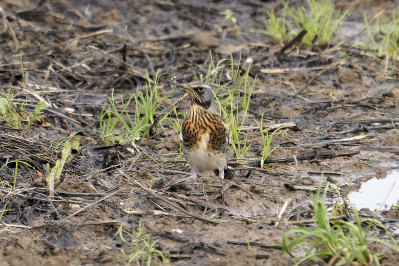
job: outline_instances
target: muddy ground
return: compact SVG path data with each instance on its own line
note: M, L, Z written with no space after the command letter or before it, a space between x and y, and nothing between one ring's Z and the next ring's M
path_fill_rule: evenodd
M387 17L396 6L398 1L338 1L337 10L351 10L334 43L322 49L291 49L280 54L281 47L266 36L251 30L263 28L267 10L282 8L281 1L144 1L71 1L63 0L49 1L1 0L0 83L3 97L10 88L15 97L24 100L28 112L42 99L52 104L39 116L43 120L24 130L16 130L0 119L0 165L17 160L29 163L30 167L19 164L15 189L13 189L15 163L8 163L0 172L2 184L0 195L3 211L0 234L0 265L49 265L112 264L121 260L122 241L118 234L121 228L128 230L141 218L145 235L156 241L156 248L169 254L170 263L178 265L287 265L298 260L281 254L281 246L270 248L263 245L281 242L283 233L294 226L295 222L312 219L311 194L318 185L321 175L338 186L342 195L359 188L361 183L373 177L384 178L391 170L399 168L399 135L394 131L391 121L399 125L398 70L384 59L373 58L372 54L352 47L355 40L349 38L362 30L363 12L384 10ZM229 163L238 179L230 181L226 194L226 205L220 199L221 183L212 173L202 173L202 183L197 182L191 198L190 168L177 155L179 144L174 128L166 119L151 137L143 137L135 141L135 145L107 147L102 140L99 123L102 106L106 107L113 88L115 97L127 99L138 88L142 89L146 81L146 70L152 80L159 70L159 90L161 95L170 97L163 102L159 111L177 104L177 110L184 114L189 107L188 98L178 101L183 92L176 84L193 81L195 73L206 75L212 51L213 60L241 56L240 72L244 73L252 62L249 72L250 80L256 79L256 86L251 99L246 127L249 131L249 153L241 160L231 159ZM61 183L56 182L55 194L51 198L44 180L47 162L52 166L61 155L60 142L76 131L81 146L64 168ZM254 119L259 120L263 113L267 128L283 123L291 125L275 135L272 144L282 146L266 162L266 169L260 169L261 141ZM398 240L399 213L397 209L380 213L378 217ZM399 256L376 244L374 250L385 253L384 265L394 265ZM236 22L227 21L222 13L227 9L233 10ZM227 67L221 80L223 85L230 81L231 73ZM363 218L374 214L362 209ZM327 196L333 201L337 195L331 191Z

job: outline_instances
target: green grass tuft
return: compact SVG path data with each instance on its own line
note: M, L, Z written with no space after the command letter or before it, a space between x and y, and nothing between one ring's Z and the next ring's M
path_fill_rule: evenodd
M8 90L7 96L3 97L0 97L0 118L7 122L12 128L17 129L26 129L30 127L35 121L41 122L39 115L42 111L48 107L46 103L42 101L37 104L32 112L28 112L25 110L26 106L26 102L22 102L22 104L20 100L14 98L14 96L11 90Z
M367 265L380 265L379 261L384 255L372 252L369 247L371 243L379 243L390 248L395 252L399 252L399 247L382 223L373 218L360 219L359 215L355 207L353 209L355 219L354 223L341 220L330 223L330 216L325 203L326 194L330 184L327 185L322 196L320 197L321 183L315 197L312 194L312 198L314 205L314 218L315 228L295 227L284 233L283 238L284 253L288 253L291 257L295 257L292 252L294 248L298 248L306 255L295 264L299 265L307 261L327 263L331 265L342 265L346 264ZM369 231L372 225L382 229L390 237L391 242L383 240L374 236L368 236L371 232ZM367 230L363 230L362 224L368 224Z
M266 35L272 37L275 43L281 46L284 46L284 41L288 40L290 37L289 38L289 33L287 27L288 27L288 23L285 18L285 13L284 11L281 17L276 17L273 10L268 10L267 12L269 19L264 22L265 25L265 29L259 30L253 30L253 32L261 33Z
M360 46L364 48L369 51L373 52L377 57L385 57L397 62L399 61L399 49L398 45L399 35L399 10L395 10L390 18L384 18L381 20L377 17L373 26L376 28L375 34L372 33L371 26L368 22L367 17L367 13L364 14L364 23L366 27L366 32L370 40L371 44L367 44L364 42L357 42L354 46Z
M322 45L328 44L333 40L335 33L348 13L347 11L341 15L336 13L334 2L330 0L323 0L319 1L315 0L308 0L306 8L302 7L295 9L291 8L288 2L283 2L284 6L281 17L277 17L272 10L267 12L269 19L265 21L265 30L255 30L255 32L259 32L272 37L276 42L283 46L283 41L287 41L291 39L304 29L308 32L301 41L303 46Z
M139 219L137 226L132 226L132 233L122 229L119 232L119 236L121 240L123 245L120 249L122 259L118 262L128 265L158 265L160 262L164 265L168 265L169 261L166 254L159 250L155 246L158 241L151 241L150 236L143 236L143 223Z
M123 144L130 143L134 144L134 142L142 137L148 137L154 134L155 131L160 123L167 118L168 114L164 114L164 110L159 110L161 105L165 98L163 98L159 95L158 88L158 76L156 76L153 85L150 81L150 79L147 75L148 80L143 91L137 88L135 93L131 94L129 98L126 102L121 98L119 104L114 97L114 93L112 92L111 97L108 97L109 106L103 106L100 121L100 128L103 140L106 145L112 145L116 143Z
M272 147L271 145L274 135L280 130L286 127L284 126L280 127L276 129L270 134L269 134L268 130L264 128L263 123L263 118L264 114L262 114L261 119L261 121L259 122L255 120L255 121L258 126L261 133L262 139L262 147L263 147L262 151L262 155L260 165L262 169L264 166L264 162L276 149L281 147L279 145Z

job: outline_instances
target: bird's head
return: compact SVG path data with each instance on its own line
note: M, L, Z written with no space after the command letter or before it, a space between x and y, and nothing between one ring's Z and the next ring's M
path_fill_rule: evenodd
M187 84L182 84L181 86L188 94L190 98L191 102L192 105L196 105L214 113L216 113L217 112L214 100L214 96L213 93L212 88L209 84L202 82L198 81L194 81Z

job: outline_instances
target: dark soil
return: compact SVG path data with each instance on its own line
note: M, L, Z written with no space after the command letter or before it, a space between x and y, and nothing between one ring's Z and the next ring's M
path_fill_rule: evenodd
M24 130L14 130L4 121L0 119L0 166L15 160L30 163L30 168L19 163L16 186L13 190L15 163L8 163L0 172L1 187L0 198L4 209L0 225L0 265L56 265L111 264L121 260L122 241L118 233L122 227L128 231L141 219L145 235L156 241L156 248L168 253L172 265L285 265L298 261L280 253L281 247L267 247L263 244L281 243L283 233L293 227L293 222L312 218L311 194L318 185L321 175L339 187L341 194L345 195L373 176L384 177L390 170L399 168L399 137L393 129L392 120L399 126L398 71L394 66L352 46L354 40L349 40L338 47L339 42L361 30L352 31L363 22L363 12L383 9L387 14L396 7L395 1L341 1L336 5L342 10L352 10L333 44L319 51L317 47L304 49L292 48L285 52L269 38L251 30L263 28L267 10L282 8L281 1L197 1L193 0L171 1L122 0L118 1L61 0L49 1L1 0L0 83L3 97L10 89L16 98L26 101L26 111L31 111L41 98L52 104L40 115L41 121ZM99 123L101 112L113 90L116 99L127 98L138 89L142 90L147 80L146 71L152 80L159 70L159 91L162 96L173 95L162 103L159 111L176 104L179 112L183 113L190 107L188 99L177 102L184 91L176 84L194 81L194 75L206 75L210 61L210 50L215 61L232 56L237 60L241 57L241 72L245 72L251 63L250 80L257 79L250 105L248 123L250 149L243 160L230 160L229 165L237 176L236 180L227 180L226 205L220 200L221 182L211 173L202 173L202 182L197 182L192 198L190 171L183 158L177 158L179 142L173 127L166 119L151 137L141 137L132 145L108 147L102 141ZM45 180L46 164L52 167L61 156L62 141L75 132L80 141L80 149L72 154L63 171L61 182L56 182L55 194L50 197ZM259 163L262 151L260 133L253 119L259 120L263 113L267 128L284 123L292 125L274 135L273 144L282 146L266 162L266 169L261 169ZM379 219L387 226L398 242L399 213L396 209L379 215ZM386 254L383 264L394 265L399 255L376 244L372 249ZM226 21L221 13L227 9L232 9L237 22ZM221 83L229 83L231 74L227 67ZM370 217L374 214L363 210L362 215Z

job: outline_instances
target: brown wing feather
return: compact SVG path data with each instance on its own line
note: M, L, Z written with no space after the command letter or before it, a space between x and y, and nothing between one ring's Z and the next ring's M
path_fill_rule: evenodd
M215 150L220 151L224 151L227 147L227 128L224 122L220 116L214 114L208 113L205 115L210 119L213 126L208 129L211 129L207 132L210 134L210 139L208 148L212 151Z

